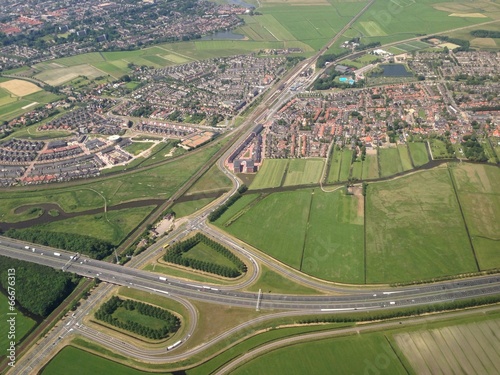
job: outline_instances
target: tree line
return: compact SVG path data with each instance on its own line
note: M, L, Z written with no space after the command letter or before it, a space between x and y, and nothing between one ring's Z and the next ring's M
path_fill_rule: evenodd
M10 229L4 233L5 236L25 241L81 253L99 260L109 255L113 250L113 246L111 243L94 238L86 235L52 232L34 228L27 228L25 229Z
M232 206L238 199L240 199L243 193L248 190L247 186L246 185L242 185L234 195L230 197L226 203L220 206L209 214L208 218L210 222L214 222L215 221L226 212L228 208Z
M184 241L176 243L169 249L167 251L163 259L168 262L215 274L226 277L233 278L238 277L247 270L245 263L241 261L238 257L221 244L215 241L210 239L201 233L197 233L196 235ZM184 256L184 254L201 242L208 246L212 249L231 261L236 267L230 267L214 263L191 258Z
M15 269L16 285L15 283L16 302L30 313L45 318L72 292L78 283L81 277L75 274L62 272L61 270L56 270L50 267L0 256L0 282L3 289L7 290L8 286L8 269Z
M492 30L484 30L480 29L482 30L474 30L470 32L471 35L480 38L500 38L500 31Z
M324 54L318 57L316 64L317 69L318 68L323 68L326 64L334 61L346 55L351 51L347 50L343 52L338 54Z
M158 340L168 337L170 333L174 333L180 328L180 319L166 310L158 307L137 301L131 300L124 300L114 295L96 311L95 316L98 319L116 327L122 329L135 333L148 338ZM159 319L165 322L165 325L157 329L152 328L130 320L123 321L113 316L113 314L120 306L129 311L137 310L139 314Z

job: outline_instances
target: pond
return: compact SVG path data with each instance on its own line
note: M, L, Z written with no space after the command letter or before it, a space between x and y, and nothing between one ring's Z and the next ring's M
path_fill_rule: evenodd
M237 5L248 8L255 8L255 5L247 3L241 0L226 0L228 4L235 5Z
M392 77L409 77L413 76L412 72L407 71L405 66L401 64L388 64L384 65L380 65L380 67L385 71L379 75L377 76Z
M230 31L220 31L213 34L207 35L201 38L201 40L242 40L246 37L244 35L240 34L233 33L233 32L229 30Z

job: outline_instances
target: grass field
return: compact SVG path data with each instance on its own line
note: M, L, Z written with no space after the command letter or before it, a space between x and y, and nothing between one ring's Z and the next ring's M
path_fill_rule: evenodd
M355 196L345 195L342 189L332 193L326 193L316 190L312 199L301 269L305 273L328 280L333 280L345 283L364 283L364 227L363 223L364 211L362 196Z
M294 39L306 43L315 50L319 49L329 40L364 6L365 2L336 3L335 7L324 1L320 6L313 2L307 6L291 6L287 3L273 3L260 8L258 10L268 18L262 24L273 34L275 31L277 39L281 38L290 38L292 35ZM275 28L277 22L282 27ZM286 33L281 30L286 29Z
M6 295L0 292L0 312L1 316L5 319L2 323L2 327L5 334L0 337L0 346L4 351L0 356L0 357L5 356L9 347L10 340L8 337L8 327L6 321L9 317L7 314L12 311L9 310L9 301ZM19 343L22 337L27 334L32 327L35 326L36 322L30 318L25 316L20 312L16 308L15 310L16 314L15 319L16 319L15 330L16 337L15 338L16 343Z
M367 154L364 161L363 160L362 173L362 178L365 179L371 179L378 178L379 176L378 158L376 153L374 154Z
M412 160L416 168L417 167L421 166L429 162L429 158L426 146L426 144L422 142L410 142L408 144Z
M48 363L41 373L44 375L57 375L78 374L83 374L82 370L83 368L86 374L128 375L140 375L151 374L148 372L140 371L124 365L114 362L80 349L70 346L66 346ZM161 373L165 374L169 373Z
M363 166L363 162L359 159L353 163L352 162L352 166L351 177L359 180L362 178Z
M474 165L463 163L457 165L451 169L457 187L457 191L465 218L472 240L473 245L478 258L479 265L482 270L494 268L500 268L500 173L496 167L488 165Z
M278 187L280 186L288 165L288 159L265 159L260 169L255 178L249 188L253 190L259 189L266 188Z
M153 146L153 144L149 142L134 142L124 148L126 151L136 156L137 155L141 153L143 151L147 150Z
M36 78L50 85L54 86L58 86L64 83L80 76L84 76L90 78L95 78L103 75L105 73L88 64L77 65L68 67L54 68L55 69L44 70L34 76Z
M96 238L110 242L116 246L140 223L148 216L155 206L144 206L146 207L123 209L124 210L110 211L94 215L84 215L34 227L42 229L45 231L76 234L80 234L84 233L92 236Z
M182 255L189 258L195 259L212 263L217 264L228 267L233 268L235 267L235 264L209 246L205 244L200 242L192 248Z
M187 195L198 193L209 192L223 190L231 188L231 182L229 178L216 166L218 165L214 165L188 190Z
M350 171L352 160L353 155L353 151L348 149L344 149L342 152L342 158L340 171L339 180L342 181L346 181L349 179L350 175Z
M226 350L221 354L197 367L188 370L187 375L201 375L212 374L221 366L237 356L263 344L282 338L310 332L327 330L328 329L333 329L342 326L346 326L343 324L330 324L318 326L283 327L266 331L245 340Z
M327 179L327 182L331 183L339 181L339 177L341 168L342 156L342 150L339 149L335 147L335 148L331 157L330 166Z
M260 266L261 272L257 281L248 288L246 289L249 291L258 292L260 289L265 292L293 294L319 294L318 291L297 283L282 275L269 269L267 266L262 265Z
M309 184L319 183L324 164L324 159L291 159L289 162L286 177L283 185L286 186Z
M408 374L383 333L367 333L367 334L336 338L306 342L278 349L250 361L235 370L232 374L237 375L266 373L283 374L329 374L333 373L340 374L367 374L374 373L372 368L379 372L375 364L380 356L384 355L384 374Z
M246 194L238 200L224 213L221 216L217 221L218 224L222 226L225 225L230 225L231 222L238 217L241 216L241 211L245 211L249 209L252 204L256 203L257 199L263 199L259 194Z
M198 210L210 203L214 198L203 198L201 199L177 203L171 208L175 213L176 218L178 218L191 215Z
M362 197L344 195L342 189L330 194L317 189L275 193L255 202L255 196L244 196L217 221L217 225L230 233L279 260L295 268L317 277L344 282L362 283L364 279L363 213L363 202ZM259 236L255 236L249 228L259 228ZM229 221L232 225L224 226ZM295 202L291 206L288 202ZM242 202L245 197L248 201Z
M366 243L367 283L376 283L417 280L477 271L475 260L460 212L447 168L441 167L388 182L369 184L367 193L366 222Z
M382 148L378 150L378 154L380 166L381 172L380 170L381 177L385 177L394 175L403 171L403 166L401 161L400 154L398 148Z
M16 97L15 101L12 101L0 107L1 111L0 112L0 121L6 121L11 120L21 115L31 109L33 109L36 107L23 108L33 103Z
M341 190L331 194L308 190L274 193L260 200L254 195L244 196L216 222L221 228L281 261L314 276L342 282L364 283L364 263L366 263L366 283L386 283L428 279L438 277L478 271L474 253L470 244L449 173L446 166L385 182L368 184L365 210L361 196L344 196ZM460 199L481 269L498 268L499 258L498 243L500 202L498 190L500 174L494 166L478 166L467 164L463 167L472 168L469 177L458 167L453 170L464 175L456 176ZM480 190L480 181L489 189L487 194ZM255 236L250 228L259 228L259 236ZM363 242L366 237L366 251Z
M294 192L287 192L271 194L260 201L247 212L227 227L221 225L224 221L224 214L216 223L230 233L290 266L299 270L308 219L310 202L312 197L312 190L303 190ZM232 208L225 213L232 217L236 212ZM252 228L258 229L258 237Z
M454 156L449 153L448 152L446 148L446 144L442 141L438 139L430 139L429 142L433 158L435 159L446 158L451 158Z
M396 0L392 1L378 0L354 23L352 29L357 30L357 34L346 35L340 39L345 40L357 36L361 37L361 42L365 44L378 41L384 44L419 36L424 29L427 36L437 32L469 26L496 19L500 16L498 4L482 1L471 2L463 0L455 2L444 2L437 0ZM400 45L401 52L424 48L420 43L412 42ZM449 16L454 13L478 13L483 14L485 18ZM455 6L466 7L467 11L452 10Z
M161 329L166 323L162 320L151 316L147 316L140 313L136 310L128 310L123 307L119 307L113 312L112 316L118 320L125 323L125 322L129 321L137 323L152 329Z
M500 322L498 319L435 329L397 334L393 338L417 374L449 374L453 373L482 374L500 374L500 339L497 333L500 328Z
M402 144L404 145L398 145L398 149L402 167L403 171L407 171L413 169L412 160L411 160L408 148L406 144Z

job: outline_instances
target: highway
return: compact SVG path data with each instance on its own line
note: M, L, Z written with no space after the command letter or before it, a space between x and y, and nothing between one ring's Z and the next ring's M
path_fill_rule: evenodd
M331 295L294 295L263 292L259 301L258 293L233 290L234 286L216 286L169 277L164 281L159 279L159 274L82 257L71 261L70 256L75 254L43 247L36 248L35 253L29 245L2 237L0 245L0 254L26 261L38 263L58 269L65 267L65 270L87 277L96 278L109 283L143 289L167 295L226 305L275 310L289 310L313 312L363 310L375 310L388 308L427 304L455 300L500 293L500 275L491 275L474 278L395 288L377 286L355 289L349 287L335 286L337 294ZM56 256L54 252L61 255Z

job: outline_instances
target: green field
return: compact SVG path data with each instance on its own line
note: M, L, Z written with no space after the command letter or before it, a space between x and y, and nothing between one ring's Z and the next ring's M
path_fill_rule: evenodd
M257 200L263 198L258 194L245 194L239 199L224 213L221 216L216 222L220 225L231 225L229 224L240 216L241 216L242 212L248 210Z
M135 156L146 150L147 150L153 146L153 144L149 142L134 142L124 148L125 150Z
M345 283L364 283L364 227L363 223L364 211L362 196L355 196L345 195L342 189L331 193L326 193L316 190L312 200L301 268L305 273L328 280L333 280Z
M335 6L323 1L321 5L312 4L308 6L291 6L285 3L281 4L276 3L267 5L258 10L267 17L261 24L264 26L272 33L276 31L276 38L293 38L299 41L306 43L315 50L319 49L328 41L365 5L365 2L336 3ZM281 27L276 27L276 23L281 25ZM281 31L285 28L286 32Z
M144 315L135 310L128 310L123 307L118 307L115 311L112 316L120 321L125 322L129 321L137 323L152 329L160 329L166 324L163 320L150 316Z
M233 375L268 374L361 374L382 373L375 364L383 354L383 374L407 374L406 370L383 333L365 333L367 334L319 340L292 345L272 351L246 363L232 372Z
M480 267L483 270L494 268L500 268L500 174L497 167L486 165L474 165L463 163L455 166L452 170L454 179L457 187L457 191L465 218Z
M8 327L6 321L9 317L7 314L10 312L8 303L9 301L6 295L0 292L0 312L1 316L6 320L2 322L2 326L4 333L0 338L0 348L5 349L0 356L0 358L4 357L7 352L7 347L8 349L11 341L8 337ZM23 336L24 336L35 326L36 322L30 318L25 316L16 309L12 312L18 313L15 317L16 320L15 331L16 336L15 340L18 344Z
M2 88L0 88L0 108L5 105L11 103L15 101L17 101L17 97L12 94L6 90Z
M316 189L290 192L275 193L255 202L255 197L249 197L247 202L243 203L241 198L215 223L225 230L286 264L312 275L330 280L345 282L364 282L363 215L363 197L346 196L341 189L333 193L325 193ZM250 228L259 227L259 236L255 236ZM232 222L228 227L227 221ZM291 206L288 202L295 202Z
M198 210L210 203L214 198L202 198L196 200L176 203L172 208L172 210L175 214L176 218L178 218L191 215Z
M358 31L354 36L351 30L342 37L341 41L357 36L361 37L361 42L365 44L378 41L383 44L407 39L421 35L424 29L427 36L437 32L469 26L489 21L499 18L499 5L484 1L471 2L463 0L452 2L443 2L439 0L396 0L389 2L382 0L377 0L354 24L352 29ZM423 43L412 41L399 46L403 52L423 48ZM459 14L463 13L482 13L485 18L449 16L451 14Z
M500 266L499 231L500 194L498 190L500 175L495 166L464 164L451 168L457 182L458 194L466 222L463 221L447 165L388 181L368 184L365 208L362 196L345 196L342 189L332 193L324 193L317 189L275 193L265 196L245 195L224 213L215 223L224 230L288 265L320 278L350 283L387 283L413 281L477 271L476 256L482 271ZM471 247L466 230L466 223L471 234L475 253ZM259 235L255 236L252 228L259 228Z
M324 159L291 159L289 162L287 172L283 186L288 186L310 184L319 183L323 169L324 163Z
M79 65L74 65L67 67L60 67L51 69L43 70L39 73L34 76L35 78L44 82L52 86L57 86L69 81L80 76L84 76L92 79L104 75L104 73L93 66L88 64L83 64ZM85 55L78 55L77 57L87 56Z
M64 220L56 221L52 223L35 226L32 228L37 228L52 232L69 233L80 234L85 233L94 237L111 243L117 245L137 226L151 213L155 206L144 206L146 207L132 208L91 215L84 215Z
M429 162L429 158L426 146L426 144L422 142L410 142L408 144L412 160L416 168L417 167L421 166Z
M498 137L491 137L490 140L492 146L495 152L498 159L500 160L500 138Z
M460 212L447 168L443 167L388 182L368 184L366 214L366 243L367 283L385 283L426 279L441 276L453 275L461 273L478 271L474 257Z
M341 166L340 170L339 181L346 181L349 179L350 175L350 171L352 160L353 155L353 151L348 149L344 149L342 152L342 157Z
M276 187L280 186L288 165L288 159L265 159L255 178L249 188L253 190Z
M436 159L448 158L452 158L453 156L447 151L446 144L442 141L438 139L432 138L429 141L430 146L433 158Z
M367 154L364 161L363 160L362 173L362 178L365 179L370 179L379 178L379 174L378 159L377 154Z
M335 147L332 154L330 162L330 166L328 174L327 182L331 183L339 181L339 177L342 163L342 150L341 150L336 147Z
M247 288L248 291L258 292L260 290L274 293L293 294L320 294L317 290L312 289L303 285L290 280L289 278L270 269L266 265L261 265L260 268L261 272L257 281Z
M360 180L361 178L362 180L363 167L363 163L362 161L358 159L353 163L352 164L351 178Z
M226 214L230 217L236 214L236 204L229 209L216 223L230 233L290 266L299 269L301 260L312 194L312 190L301 190L294 192L287 192L271 194L260 201L246 213L240 217L229 226L225 227L222 225ZM252 229L258 230L259 235Z
M403 145L398 145L398 149L401 162L403 171L407 171L413 169L412 160L411 160L408 148L406 144L401 144Z
M232 268L236 267L233 262L221 254L217 252L211 247L206 244L200 242L192 248L187 251L183 256L187 257L220 265Z
M394 175L403 171L403 167L398 149L399 148L382 148L378 150L378 154L380 166L381 171L380 172L381 177L386 177Z
M187 195L212 192L216 191L225 190L229 190L231 187L231 182L229 178L214 164L200 179L196 181L194 185L188 190Z
M140 371L132 368L90 353L72 346L66 346L46 365L41 374L45 375L90 374L125 375L141 375L150 374L150 372ZM166 375L168 373L157 373Z

